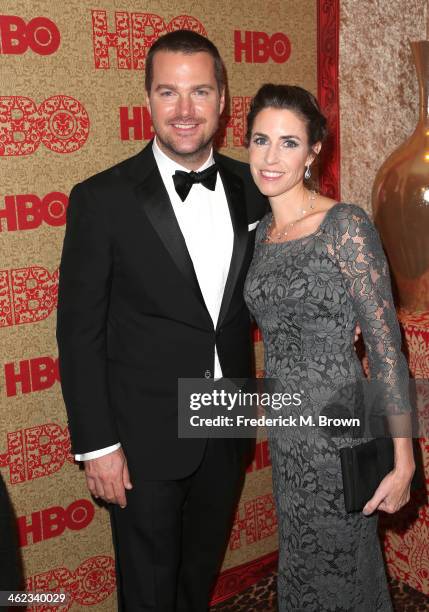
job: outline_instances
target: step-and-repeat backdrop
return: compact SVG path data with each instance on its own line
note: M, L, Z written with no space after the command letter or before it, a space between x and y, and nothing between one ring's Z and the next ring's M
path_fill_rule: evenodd
M271 0L264 4L257 0L182 0L173 4L169 1L71 0L67 2L2 0L0 12L0 402L0 467L16 513L26 584L29 589L65 589L73 595L66 609L116 610L114 564L107 510L96 504L87 491L83 472L73 460L60 388L55 335L58 271L69 193L75 183L137 152L153 136L150 119L144 104L144 74L147 49L162 33L186 27L208 36L219 48L228 69L230 105L222 152L246 160L243 144L246 111L252 96L263 82L295 82L317 94L317 0ZM220 601L273 565L277 543L269 458L266 441L261 438L239 507L215 600Z
M193 29L211 38L218 45L228 70L230 102L221 147L222 152L245 161L243 142L246 114L251 97L264 81L297 83L318 94L331 125L331 138L320 178L322 192L339 197L338 52L339 0L270 0L263 5L259 0L210 0L170 2L163 0L138 1L104 0L72 0L68 2L2 0L0 14L0 469L15 511L25 584L28 589L65 590L72 594L68 604L57 609L108 611L116 610L114 559L107 511L88 495L83 472L73 460L60 388L55 335L58 271L69 193L73 184L139 151L153 134L143 95L145 60L148 47L162 34L180 28ZM270 460L266 441L261 435L236 516L224 566L212 602L221 602L266 574L276 565L277 527L271 488ZM401 515L385 518L381 526L388 571L393 577L429 594L428 533L428 507L418 495ZM410 315L402 318L413 376L427 378L428 320ZM255 347L258 371L261 376L261 340L255 332ZM428 440L421 440L424 462L429 470Z

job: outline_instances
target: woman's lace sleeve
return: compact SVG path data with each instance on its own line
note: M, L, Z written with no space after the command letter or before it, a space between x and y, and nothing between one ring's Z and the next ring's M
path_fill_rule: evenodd
M401 335L393 300L388 265L377 230L363 209L354 205L340 205L336 214L336 234L333 249L356 313L357 321L361 327L369 364L371 384L377 391L377 403L376 410L377 414L394 415L410 411L408 387L409 377L407 362L401 350Z

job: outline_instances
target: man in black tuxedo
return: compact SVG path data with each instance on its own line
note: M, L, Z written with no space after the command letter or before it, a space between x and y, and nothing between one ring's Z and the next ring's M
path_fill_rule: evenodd
M60 272L57 333L62 384L74 454L84 462L88 487L94 496L109 502L117 566L119 607L129 612L144 610L171 612L205 612L222 562L251 449L249 440L219 439L179 439L177 432L177 382L179 378L248 377L251 372L251 346L249 318L242 296L243 285L252 254L255 228L266 209L266 202L254 185L247 165L211 151L225 99L224 71L217 48L205 38L190 31L177 31L160 38L149 51L146 67L146 95L156 137L141 153L76 185L71 192Z

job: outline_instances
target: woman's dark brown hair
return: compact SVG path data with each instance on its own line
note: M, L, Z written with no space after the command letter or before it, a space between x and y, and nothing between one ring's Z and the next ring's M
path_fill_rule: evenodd
M321 110L316 98L308 91L298 86L290 85L286 85L264 84L258 91L252 101L247 118L246 145L249 147L254 121L259 112L267 108L282 109L286 109L295 113L304 121L306 125L309 147L311 147L318 142L323 142L327 135L327 121Z

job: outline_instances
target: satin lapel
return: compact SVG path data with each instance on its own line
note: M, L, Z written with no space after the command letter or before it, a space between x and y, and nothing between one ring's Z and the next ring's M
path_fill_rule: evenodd
M235 175L222 165L221 161L217 158L218 166L228 203L234 234L233 249L230 266L220 310L217 327L221 326L227 314L234 291L242 266L247 246L248 234L247 214L244 196L244 187L241 178Z
M191 258L187 249L186 244L175 215L166 190L152 154L151 159L147 156L148 160L151 164L151 168L142 181L134 188L145 215L149 220L175 264L196 294L198 298L205 307L204 301Z

